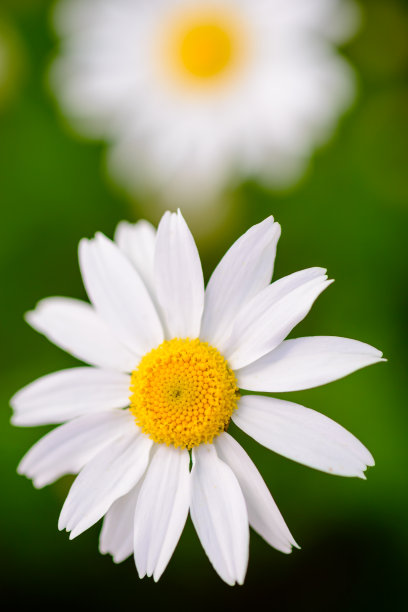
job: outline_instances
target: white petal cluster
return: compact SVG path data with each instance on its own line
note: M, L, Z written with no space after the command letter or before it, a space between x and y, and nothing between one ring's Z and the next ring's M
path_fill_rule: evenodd
M114 243L101 234L80 243L79 256L82 275L91 304L57 296L43 300L26 316L30 325L65 350L90 365L46 375L19 391L11 400L14 409L13 424L26 426L63 423L41 439L23 458L18 469L41 488L67 473L77 474L60 515L59 528L68 530L72 539L104 517L100 540L100 552L111 554L118 563L133 553L139 576L151 576L158 580L169 562L189 513L201 542L216 571L227 584L243 583L248 559L249 525L273 547L287 554L296 545L264 481L244 449L225 431L212 443L193 448L191 459L187 450L155 443L138 428L128 408L131 373L145 354L164 341L177 337L200 338L219 350L233 369L241 390L275 392L306 389L330 382L383 359L379 351L364 343L339 337L285 338L306 315L317 297L329 284L324 268L312 268L298 272L270 284L281 227L271 217L253 227L234 243L215 270L205 290L198 248L180 212L164 214L157 232L145 222L119 224ZM371 454L352 434L322 414L288 401L244 393L232 418L236 425L265 447L293 460L328 473L363 478L366 467L374 464Z
M112 175L132 194L147 191L172 204L195 205L208 203L241 178L259 178L271 185L283 186L293 183L302 173L313 150L327 140L336 125L339 116L349 105L354 95L354 75L348 64L338 53L334 46L350 37L358 21L355 5L349 0L213 0L86 0L60 0L55 13L55 24L60 40L60 53L52 66L50 80L63 112L79 132L109 142L108 166ZM193 9L230 12L240 22L245 33L245 60L223 87L208 91L176 87L166 69L168 59L160 47L164 34L169 31L176 15Z

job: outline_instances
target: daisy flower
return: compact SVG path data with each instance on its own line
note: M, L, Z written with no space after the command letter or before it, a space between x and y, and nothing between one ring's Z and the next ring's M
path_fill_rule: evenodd
M240 390L271 392L295 391L322 385L381 360L381 352L363 342L337 337L285 338L306 315L317 297L330 283L324 269L316 267L299 271L270 284L281 226L270 217L251 228L233 244L214 271L205 290L198 250L181 213L165 213L156 232L148 222L118 224L114 243L99 232L92 240L82 239L78 249L82 276L91 304L56 296L41 301L26 317L30 325L65 350L89 365L48 374L19 391L11 400L14 409L13 424L23 426L62 423L32 447L19 464L18 471L33 480L35 487L43 487L66 473L78 473L62 508L58 529L66 529L73 539L104 517L99 549L119 563L134 553L137 572L158 580L169 562L189 513L208 558L222 579L229 584L243 583L248 559L249 525L276 549L288 554L295 542L256 466L227 430L231 421L265 447L293 460L328 473L364 478L364 469L374 464L371 454L350 432L323 415L295 403L254 394L244 394Z
M111 174L131 193L146 192L162 199L185 204L211 201L242 178L260 178L279 187L292 183L301 174L313 149L328 139L340 114L353 99L354 81L352 71L335 49L335 45L347 39L356 28L356 6L346 0L240 0L63 0L57 6L54 22L60 39L60 52L51 69L51 85L65 114L80 133L109 142L108 165Z

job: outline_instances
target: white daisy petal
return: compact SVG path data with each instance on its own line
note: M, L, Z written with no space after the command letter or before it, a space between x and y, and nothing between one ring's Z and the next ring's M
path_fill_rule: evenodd
M90 305L79 300L62 297L52 297L40 301L34 310L26 313L26 319L31 326L39 332L43 334L51 341L84 362L99 367L127 372L132 371L141 357L132 352L118 341L110 329Z
M262 291L243 307L235 321L231 336L223 353L234 370L253 362L278 346L290 332L307 314L318 296L331 283L324 274L325 270L318 268L312 268L291 275L273 283Z
M185 524L188 514L190 499L189 453L185 449L181 450L170 446L160 445L155 452L142 485L136 508L134 522L134 552L136 566L140 577L153 576L156 582L165 569L173 553Z
M84 467L75 480L69 492L61 512L58 525L59 530L65 529L71 532L70 539L75 538L98 521L107 511L116 500L130 491L137 484L147 468L152 441L133 425L129 433L115 440L101 451Z
M343 377L359 369L378 362L383 361L381 352L369 345L352 339L337 337L316 336L287 340L265 356L235 372L237 377L239 387L254 391L277 392L286 392L307 389L328 383Z
M110 553L115 563L120 563L129 557L133 552L133 541L134 519L136 505L143 479L143 477L130 492L116 500L109 509L106 514L103 521L103 525L100 536L99 549L102 554Z
M252 528L260 534L270 545L284 553L290 553L293 546L297 546L280 512L259 472L243 448L227 433L223 433L216 439L215 444L218 456L231 468L237 478L245 499L248 513L249 522Z
M236 477L230 467L218 458L213 445L201 445L193 450L192 488L191 517L201 543L215 570L228 585L243 584L245 576L248 559L249 533L247 512L244 498Z
M80 242L79 251L80 265L84 283L89 297L98 312L122 342L137 354L142 355L161 343L164 338L160 320L148 291L142 280L132 264L116 245L102 234L97 234L94 240L89 241L84 239Z
M152 291L154 284L154 259L156 235L156 231L153 225L143 219L134 224L124 221L120 222L116 229L114 239L121 250L130 260L133 264L144 282L149 291Z
M122 373L88 367L79 367L56 372L39 378L16 393L10 401L15 413L12 418L12 424L24 426L59 423L90 413L122 408L129 405L129 399L130 375Z
M32 479L35 487L40 488L69 473L77 473L103 448L112 441L127 431L135 421L128 411L113 411L109 412L88 415L77 418L53 430L39 440L22 459L17 469L18 473Z
M232 419L236 425L261 444L274 451L288 458L308 466L328 473L346 476L354 476L365 478L363 473L367 466L374 466L374 461L370 453L359 440L341 426L322 414L294 403L262 396L246 395L240 399L238 410L233 414Z
M272 277L277 245L281 231L280 225L271 217L252 227L232 245L214 271L207 286L205 296L205 305L200 336L204 340L217 347L221 352L231 332L232 326L239 311L243 306L270 283Z
M165 213L158 227L155 258L155 288L157 297L162 310L165 315L169 337L189 338L196 338L199 334L204 301L204 280L199 255L194 240L188 227L179 210L178 213Z

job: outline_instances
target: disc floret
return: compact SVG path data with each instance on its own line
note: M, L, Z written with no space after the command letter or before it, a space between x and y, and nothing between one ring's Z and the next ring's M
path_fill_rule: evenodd
M199 340L186 338L166 341L143 357L136 370L132 373L131 384L130 411L134 414L137 425L155 442L190 449L203 443L212 443L213 439L227 429L231 416L237 405L239 394L235 376L225 359L217 349Z

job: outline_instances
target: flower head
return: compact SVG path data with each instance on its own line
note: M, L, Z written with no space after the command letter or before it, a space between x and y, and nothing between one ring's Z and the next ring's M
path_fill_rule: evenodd
M119 182L132 193L146 190L174 203L209 202L241 177L259 178L279 186L292 183L300 175L313 149L327 139L339 115L349 104L353 96L353 75L348 65L334 49L334 45L347 39L354 30L354 5L347 0L309 0L306 10L304 0L112 0L63 0L57 6L55 24L61 39L61 51L52 68L51 83L63 110L80 132L110 142L109 167Z
M366 466L374 464L370 452L351 434L325 416L294 403L241 391L283 392L310 388L338 379L362 367L381 361L381 353L365 343L338 337L285 338L306 315L317 297L330 283L323 268L311 268L297 272L270 284L280 227L271 217L250 229L233 244L215 270L205 290L197 246L180 212L164 214L157 232L146 222L119 224L114 243L101 234L80 243L79 251L81 272L91 304L67 298L54 297L43 300L26 316L29 324L88 365L45 375L18 392L12 399L14 424L28 426L50 423L65 423L44 436L23 458L17 471L31 478L39 488L67 473L78 473L62 509L58 525L75 537L104 517L99 549L119 562L133 553L139 575L159 578L169 562L190 511L198 536L215 570L228 584L243 583L248 560L249 524L274 548L289 554L295 542L263 480L249 456L227 431L231 420L262 445L300 463L332 474L363 477Z

